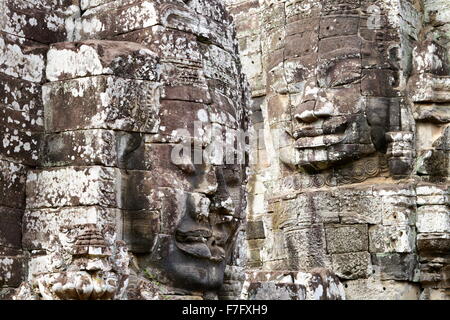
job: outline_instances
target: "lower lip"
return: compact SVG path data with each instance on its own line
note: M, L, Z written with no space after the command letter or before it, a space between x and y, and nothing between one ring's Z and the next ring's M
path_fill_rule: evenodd
M179 249L184 252L192 256L202 259L207 259L216 262L220 262L225 260L221 257L212 256L210 248L204 243L202 242L180 243L182 242L175 241L178 248Z

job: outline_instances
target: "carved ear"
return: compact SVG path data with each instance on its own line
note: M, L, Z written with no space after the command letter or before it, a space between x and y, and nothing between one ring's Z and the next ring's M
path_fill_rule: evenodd
M387 154L389 167L389 171L394 178L404 178L409 176L412 172L415 156L415 137L413 132L405 131L399 131L395 132L390 132L386 133L386 137L388 144Z

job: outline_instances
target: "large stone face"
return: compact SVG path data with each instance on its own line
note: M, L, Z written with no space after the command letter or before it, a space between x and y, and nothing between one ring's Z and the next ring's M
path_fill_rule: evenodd
M248 124L247 113L248 99L247 86L241 71L231 18L220 1L176 1L142 0L98 1L52 3L45 2L7 2L2 15L0 46L4 53L0 62L0 72L5 81L0 90L7 114L2 117L6 133L12 130L11 138L5 137L1 154L5 156L1 185L5 190L1 205L14 203L17 210L5 211L4 219L9 228L0 231L9 247L26 250L28 258L27 274L18 272L17 277L5 280L6 285L13 287L23 278L17 297L31 299L145 299L175 297L184 289L184 296L201 298L204 292L219 291L224 281L226 268L243 271L236 239L244 239L240 226L245 217L245 190L247 155L241 136ZM20 236L9 233L19 228L23 214L22 244L17 246ZM165 285L148 293L156 280ZM19 251L14 261L24 261ZM0 259L11 255L1 252ZM76 286L76 293L69 290L70 286ZM235 298L239 292L229 292ZM36 20L30 16L35 10ZM89 289L94 282L96 290Z
M449 299L450 207L449 203L450 145L450 7L445 0L322 1L192 0L5 0L0 2L0 129L3 133L0 147L0 298L39 299L272 299Z
M346 297L352 299L443 299L447 290L448 254L444 252L448 246L448 145L449 60L448 6L440 1L299 1L264 1L228 0L228 7L235 20L243 70L248 75L254 103L254 123L257 139L251 150L255 160L249 182L250 199L254 201L248 210L252 236L248 238L250 266L264 270L282 270L289 268L305 271L318 266L329 268L345 283ZM272 291L293 296L293 287L277 288L271 283Z

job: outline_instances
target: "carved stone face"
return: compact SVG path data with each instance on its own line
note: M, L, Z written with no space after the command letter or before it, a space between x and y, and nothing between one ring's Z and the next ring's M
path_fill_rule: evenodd
M202 187L208 189L208 194L195 192L186 194L183 198L184 206L184 211L175 228L174 235L170 237L169 242L167 256L163 258L168 277L178 286L193 289L217 289L222 286L225 266L230 257L232 247L239 223L239 209L242 205L239 198L233 200L230 192L232 188L240 187L242 179L234 179L226 167L213 167L197 166L194 176L200 181L204 179L203 175L208 175L210 179ZM161 213L170 216L171 212L166 211Z
M131 212L127 215L125 240L138 257L140 269L153 271L157 280L171 287L202 292L218 289L222 284L226 265L230 260L237 230L244 214L244 165L224 160L228 157L225 148L227 135L245 129L244 110L246 102L243 98L245 91L239 67L237 49L232 33L227 31L232 22L220 1L180 2L169 5L155 1L155 6L162 11L161 16L167 18L162 25L119 36L120 40L140 43L151 49L160 59L160 97L158 109L158 127L154 133L138 141L130 150L129 162L144 162L150 165L143 170L130 173L127 184L127 191L124 201ZM177 150L182 149L181 155Z
M282 162L292 167L300 167L317 170L326 169L335 163L351 161L377 151L386 152L385 132L400 130L395 125L395 114L399 114L399 95L394 91L398 84L397 65L399 40L391 35L389 29L372 30L363 25L368 21L357 12L352 14L332 13L321 18L315 17L298 17L285 27L287 31L283 34L277 29L268 32L268 39L278 38L280 49L268 53L267 75L268 87L268 118L271 128L273 140Z
M361 63L356 48L341 48L333 51L336 55L327 59L318 59L317 64L317 75L305 81L303 96L298 103L293 105L292 116L292 137L295 141L294 147L299 152L298 165L303 166L310 165L317 169L327 167L328 163L364 155L373 151L373 145L370 138L370 133L367 120L364 114L365 100L360 91L361 71Z

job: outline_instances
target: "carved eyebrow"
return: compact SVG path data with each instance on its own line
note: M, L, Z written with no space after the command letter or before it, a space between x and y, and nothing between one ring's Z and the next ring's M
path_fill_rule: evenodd
M344 61L357 58L361 58L361 54L359 52L357 53L348 53L344 55L337 56L329 59L321 59L320 58L317 70L319 71L319 73L325 69L327 69L331 66L343 61ZM323 60L322 64L321 62L320 64L320 60Z

